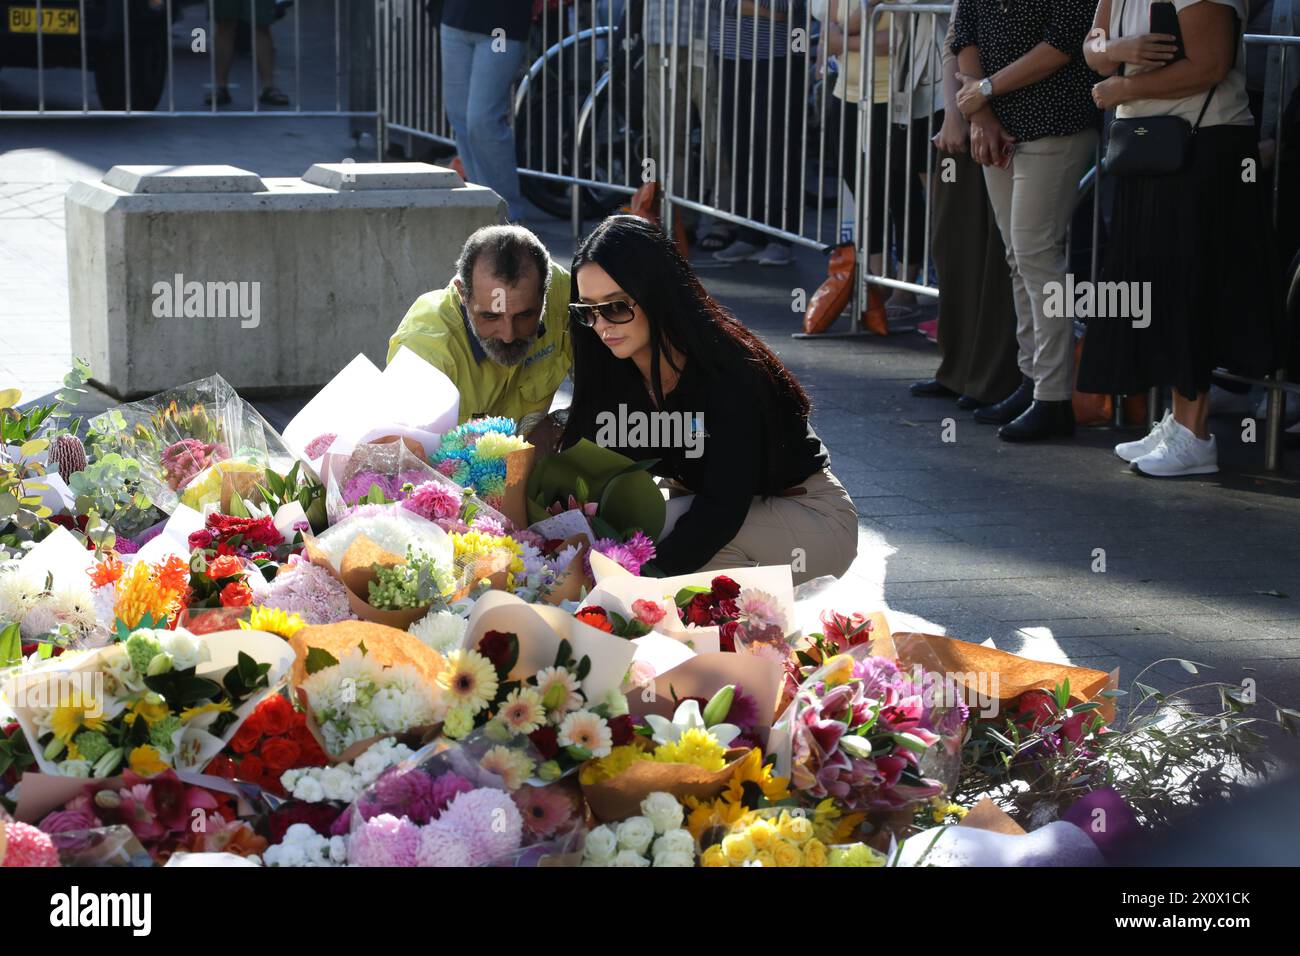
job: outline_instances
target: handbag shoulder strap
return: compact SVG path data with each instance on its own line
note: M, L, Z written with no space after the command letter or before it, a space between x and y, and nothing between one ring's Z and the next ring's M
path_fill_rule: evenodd
M1196 121L1192 128L1193 134L1199 129L1212 98L1217 88L1217 83L1208 91ZM1123 22L1128 0L1122 0L1119 21L1119 30L1117 35L1118 39L1123 36ZM1234 58L1233 63L1235 66L1236 56L1237 34L1238 25L1234 15ZM1126 63L1121 62L1117 72L1119 76L1125 76Z

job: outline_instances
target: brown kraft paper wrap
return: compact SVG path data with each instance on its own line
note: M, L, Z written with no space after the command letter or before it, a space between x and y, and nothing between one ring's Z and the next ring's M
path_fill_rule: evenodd
M710 772L692 764L664 763L651 760L637 761L616 777L589 785L582 785L583 794L592 813L599 822L606 823L622 820L640 813L640 803L652 792L668 792L680 800L690 795L704 802L715 798L727 787L736 764L750 752L748 748L728 750L728 764L717 771Z
M506 458L507 469L504 489L499 510L513 525L515 529L527 528L529 524L527 510L526 487L533 465L536 449L531 445L510 453Z

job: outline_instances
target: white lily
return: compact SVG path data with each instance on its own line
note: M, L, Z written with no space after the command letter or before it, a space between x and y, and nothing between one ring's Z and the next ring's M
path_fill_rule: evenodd
M698 701L691 699L679 704L671 721L658 715L646 715L645 719L652 729L654 741L658 744L677 742L686 731L693 728L705 730L716 738L719 744L725 747L742 732L736 725L724 723L707 726L702 716Z

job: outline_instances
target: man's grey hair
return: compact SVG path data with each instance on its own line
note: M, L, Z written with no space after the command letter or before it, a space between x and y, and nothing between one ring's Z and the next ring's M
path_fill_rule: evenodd
M545 246L532 231L517 225L494 225L477 229L466 241L456 265L456 272L466 300L472 298L472 275L480 257L485 256L493 277L509 285L515 285L521 278L530 260L539 272L543 301L548 293L551 276L551 261Z

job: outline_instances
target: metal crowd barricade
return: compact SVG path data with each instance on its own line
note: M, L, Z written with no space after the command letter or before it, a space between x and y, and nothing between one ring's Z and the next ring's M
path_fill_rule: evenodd
M30 31L35 43L36 99L34 108L9 108L0 100L0 119L69 118L298 116L311 118L334 117L381 120L378 105L368 101L357 109L350 101L356 98L347 86L354 78L353 60L372 60L373 36L356 36L355 18L366 12L342 0L295 0L284 16L292 27L293 73L291 107L264 108L259 100L257 8L260 0L245 0L251 44L249 61L251 102L250 108L219 107L217 100L217 22L215 0L95 0L59 3L55 0L32 0L35 13L32 31L13 29L21 14L14 5L8 8L14 24L4 24L11 48L17 48L17 38ZM203 109L179 107L173 27L183 19L185 5L206 7L205 32L208 104ZM332 27L334 104L304 108L302 35L305 19ZM80 73L80 107L49 102L46 71L53 68L50 43L61 43L75 31L79 48L75 64ZM375 34L388 0L364 0L373 10ZM93 75L100 103L93 105L90 89ZM122 69L120 98L114 74L119 64ZM96 48L89 47L88 36L94 30ZM192 90L201 103L201 86ZM355 44L358 56L350 55Z

